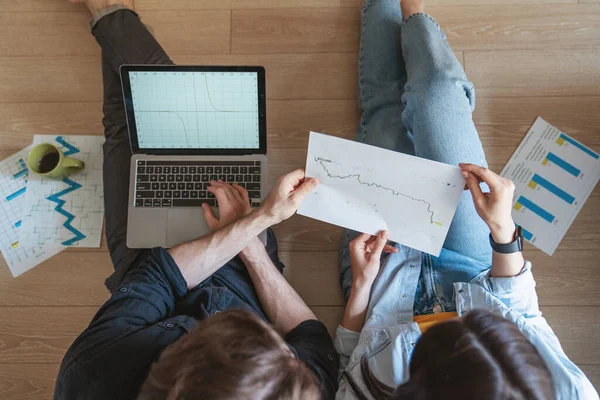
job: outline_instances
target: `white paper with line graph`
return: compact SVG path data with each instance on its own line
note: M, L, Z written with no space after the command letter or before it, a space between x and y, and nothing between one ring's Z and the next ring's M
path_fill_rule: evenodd
M23 214L23 208L29 171L26 165L27 156L33 146L29 146L0 162L0 249L12 275L16 277L27 271L63 250L64 246L54 244L42 247L38 245L32 246L26 246L19 242L19 232L22 226Z
M22 228L20 232L20 242L30 245L42 245L59 244L72 247L99 247L101 242L104 211L102 168L103 164L102 145L104 141L104 136L86 136L74 135L70 136L36 135L33 144L52 143L56 145L68 156L84 161L86 166L83 171L72 175L63 180L53 180L34 174L30 176L27 188Z
M390 240L435 255L439 255L458 204L465 182L459 168L331 136L311 132L308 151L306 170L307 176L317 178L320 182L317 188L305 198L299 210L299 214L361 232L372 234L384 229L390 231Z

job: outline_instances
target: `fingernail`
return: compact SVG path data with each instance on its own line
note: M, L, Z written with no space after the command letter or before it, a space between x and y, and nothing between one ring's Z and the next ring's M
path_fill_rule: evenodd
M465 179L468 179L469 175L468 173L463 171L462 174Z
M388 234L387 231L381 231L379 235L382 239L386 238Z
M464 163L459 163L459 166L463 166L467 164Z

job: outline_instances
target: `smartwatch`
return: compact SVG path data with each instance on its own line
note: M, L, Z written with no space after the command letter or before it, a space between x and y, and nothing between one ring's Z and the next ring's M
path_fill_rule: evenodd
M494 251L500 254L510 254L520 252L523 250L523 237L522 230L521 226L516 226L515 236L515 240L513 242L506 244L499 244L494 241L492 236L490 232L489 238L490 244Z

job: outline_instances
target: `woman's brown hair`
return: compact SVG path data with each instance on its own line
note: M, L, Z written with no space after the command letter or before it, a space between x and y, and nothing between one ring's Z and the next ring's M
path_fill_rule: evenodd
M224 400L265 399L316 400L321 398L320 387L316 376L303 361L296 359L282 337L271 327L252 313L241 310L229 310L201 322L196 329L163 351L159 359L151 368L150 372L140 392L139 399L146 400L213 399Z
M425 332L415 347L410 364L410 377L409 381L395 389L383 384L374 377L368 366L368 361L365 357L361 362L361 372L367 388L376 399L391 400L417 399L422 400L438 399L519 400L555 400L555 390L551 374L538 351L512 322L485 310L474 310L465 316L435 325ZM344 374L360 400L366 398L349 374Z

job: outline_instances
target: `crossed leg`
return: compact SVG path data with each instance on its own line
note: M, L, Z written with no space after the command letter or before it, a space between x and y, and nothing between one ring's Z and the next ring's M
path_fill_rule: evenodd
M362 114L356 140L372 145L453 165L463 162L486 165L484 152L472 119L472 112L474 105L474 90L461 65L454 55L442 31L432 18L423 14L413 14L423 10L423 1L417 0L366 0L362 14L361 47L359 59L359 104ZM476 214L470 194L466 191L462 197L444 245L445 248L470 257L482 263L489 263L491 255L487 240L488 228ZM345 230L341 244L340 282L347 299L352 281L348 244L358 233ZM402 10L412 17L403 24Z
M91 31L102 50L103 95L103 122L106 140L103 147L104 153L104 189L107 243L115 271L106 281L107 289L114 291L128 271L147 254L147 250L127 248L126 241L130 170L130 160L132 155L128 133L119 72L120 66L124 64L174 64L169 57L133 11L129 9L118 9L100 18ZM100 3L111 3L108 1L96 1L88 5L94 15L92 8Z

